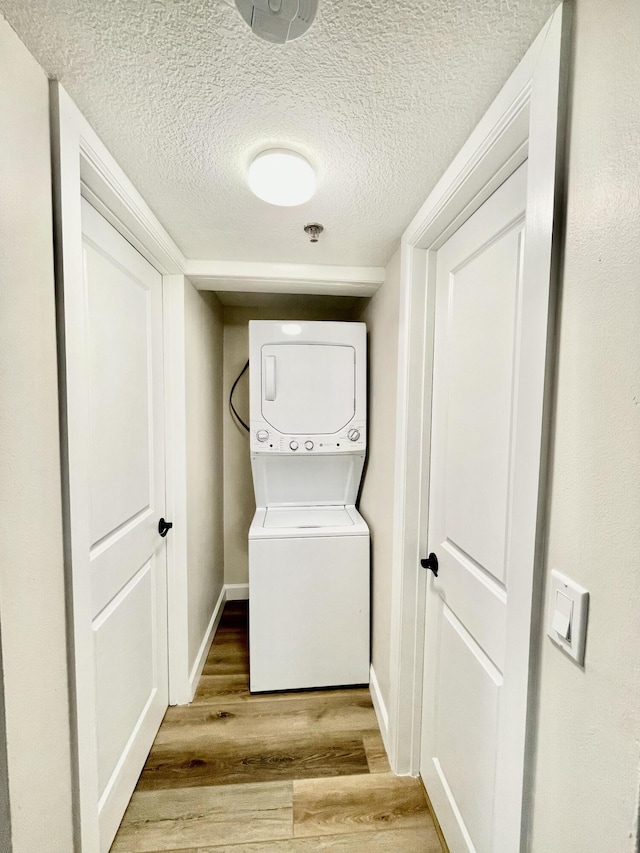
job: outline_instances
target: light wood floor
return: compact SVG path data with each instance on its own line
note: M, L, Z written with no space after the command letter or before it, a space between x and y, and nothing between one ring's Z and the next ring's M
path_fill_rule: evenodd
M390 772L368 689L349 689L251 695L248 688L247 603L227 603L193 704L168 710L113 845L111 853L316 853L443 853L419 780L396 777Z

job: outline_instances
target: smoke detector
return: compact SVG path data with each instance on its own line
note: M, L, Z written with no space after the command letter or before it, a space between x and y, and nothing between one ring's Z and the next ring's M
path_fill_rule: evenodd
M282 44L297 38L304 34L310 27L315 17L319 0L235 0L236 6L243 18L251 28L254 34L265 40L274 43Z

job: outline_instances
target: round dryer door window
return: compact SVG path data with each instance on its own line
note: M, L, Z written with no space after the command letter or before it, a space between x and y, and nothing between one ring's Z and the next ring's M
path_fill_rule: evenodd
M355 348L345 345L305 344L286 343L262 347L262 396L261 405L263 418L280 433L299 435L333 434L344 428L353 419L355 412Z

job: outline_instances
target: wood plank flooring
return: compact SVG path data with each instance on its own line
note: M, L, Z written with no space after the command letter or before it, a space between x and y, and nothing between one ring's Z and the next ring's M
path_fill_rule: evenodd
M193 704L168 709L110 853L370 853L443 853L420 781L406 777L396 778L390 771L368 689L325 690L255 695L249 694L247 602L231 602L226 605Z

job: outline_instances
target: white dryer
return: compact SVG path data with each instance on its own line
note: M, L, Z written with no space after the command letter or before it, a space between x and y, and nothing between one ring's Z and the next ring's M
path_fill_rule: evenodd
M249 534L250 634L250 687L253 692L360 684L369 682L370 588L369 529L355 507L366 453L366 327L359 323L251 321L249 325L251 458L257 509Z

